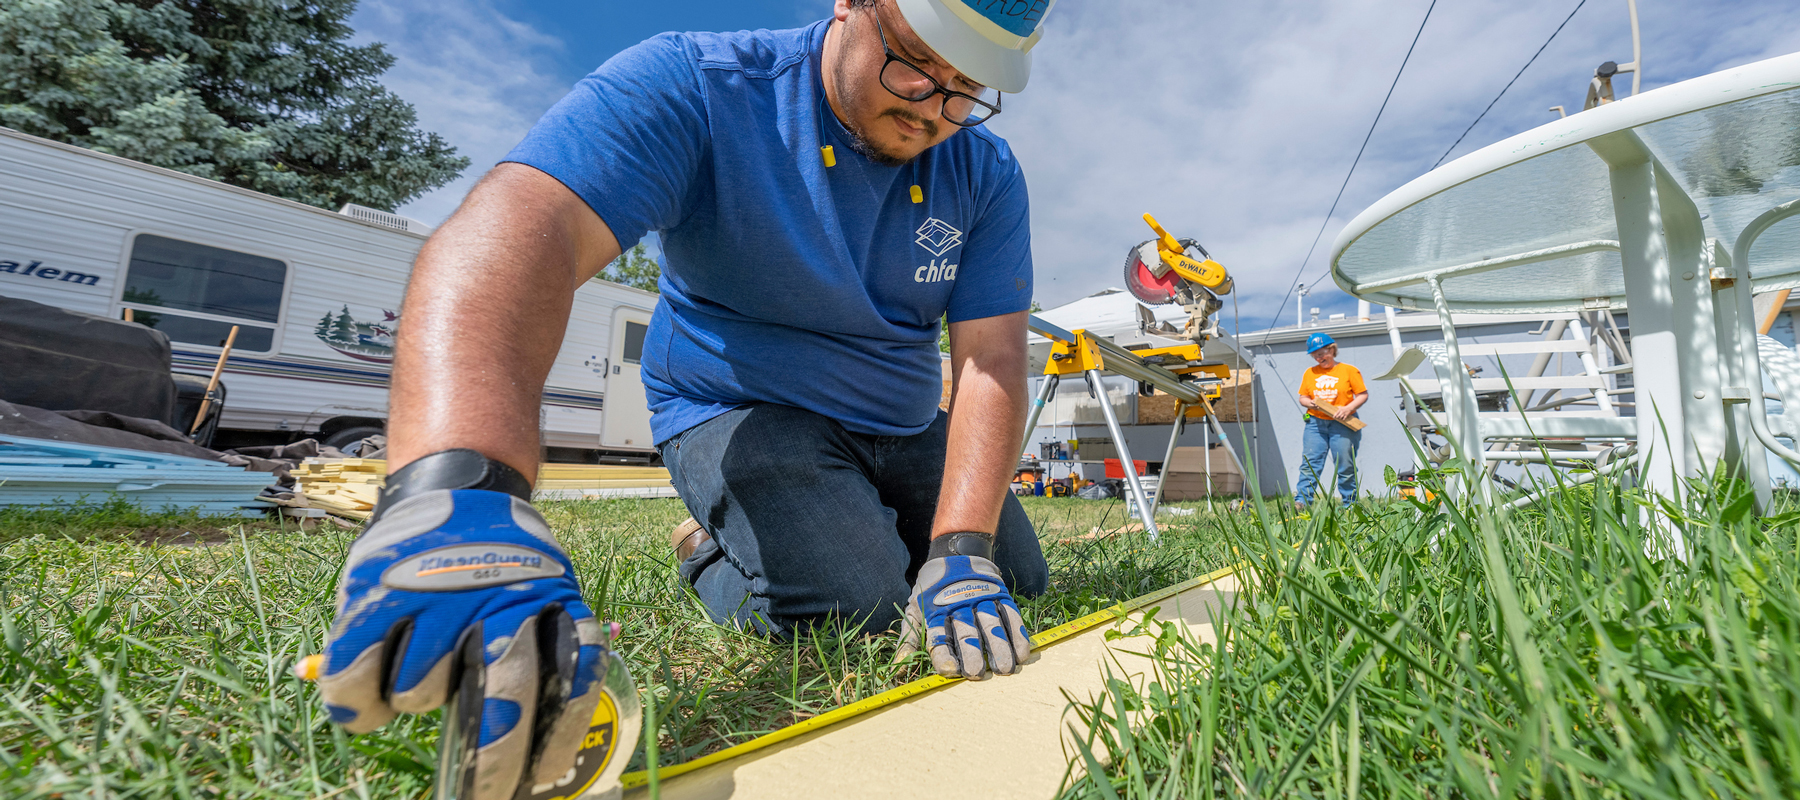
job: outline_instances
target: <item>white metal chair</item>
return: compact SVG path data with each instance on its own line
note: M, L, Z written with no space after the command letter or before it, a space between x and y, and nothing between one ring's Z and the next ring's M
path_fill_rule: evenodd
M1470 466L1491 478L1501 462L1532 463L1606 460L1636 435L1636 422L1618 412L1631 404L1619 401L1610 376L1630 371L1630 364L1603 371L1599 364L1600 325L1589 326L1578 313L1547 316L1543 340L1480 344L1456 342L1461 357L1536 355L1533 365L1520 375L1474 378L1464 364L1453 362L1446 342L1399 347L1396 335L1396 364L1374 380L1401 380L1409 397L1406 424L1423 443L1428 433L1440 433L1472 447ZM1456 383L1461 397L1501 394L1514 407L1506 410L1481 410L1477 403L1471 421L1468 408L1442 403L1443 417L1435 419L1413 409L1421 401L1446 397L1448 383ZM1581 367L1580 374L1546 374L1555 354L1574 355ZM1431 363L1435 379L1407 379L1423 363ZM1452 453L1448 447L1432 452L1434 462L1447 459ZM1390 312L1388 322L1391 333L1397 333L1396 320Z

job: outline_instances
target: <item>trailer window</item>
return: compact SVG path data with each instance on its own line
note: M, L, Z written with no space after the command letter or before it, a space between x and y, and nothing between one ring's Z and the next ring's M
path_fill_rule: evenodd
M645 324L631 321L627 321L625 326L622 359L625 363L640 364L647 328Z
M275 324L279 320L282 300L289 266L279 260L142 233L134 240L125 282L123 303L136 310L135 320L165 332L173 341L209 346L221 346L232 324L241 328L233 349L249 351L272 350Z

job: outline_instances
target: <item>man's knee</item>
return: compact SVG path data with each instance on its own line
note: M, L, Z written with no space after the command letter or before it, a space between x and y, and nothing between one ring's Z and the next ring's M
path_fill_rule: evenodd
M1027 598L1041 595L1048 589L1049 577L1047 565L1040 555L1034 565L1027 565L1006 571L1009 591L1015 596Z
M911 588L901 581L897 573L893 579L851 579L844 576L824 576L812 585L792 587L796 590L767 596L769 617L784 628L804 630L822 625L836 624L863 633L880 633L894 628L901 618L905 604L909 602Z
M1009 493L1005 498L996 534L994 560L1010 590L1016 597L1032 597L1047 591L1049 580L1048 566L1034 528L1018 499Z

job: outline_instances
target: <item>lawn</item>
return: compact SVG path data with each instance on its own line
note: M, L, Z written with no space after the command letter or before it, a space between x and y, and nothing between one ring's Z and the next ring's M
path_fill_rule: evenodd
M75 512L0 511L0 797L418 797L429 789L437 734L436 717L404 718L371 735L349 738L327 723L313 688L288 673L296 658L318 651L329 620L336 570L354 532L328 523L265 521L227 525L177 514L145 514L114 505ZM624 626L620 645L642 689L654 693L661 723L659 763L675 764L923 676L923 658L893 666L894 640L818 633L778 644L711 625L675 573L666 532L686 514L676 500L551 502L541 506L575 562L595 612ZM1217 567L1224 559L1222 518L1207 509L1167 519L1163 545L1149 548L1140 533L1094 536L1124 525L1121 503L1029 497L1025 503L1045 543L1053 574L1051 593L1021 604L1032 629L1051 626Z
M1135 683L1113 680L1108 698L1075 709L1090 731L1081 761L1090 768L1064 792L1068 798L1245 796L1347 798L1800 798L1800 565L1793 497L1779 496L1772 518L1756 520L1745 486L1694 485L1685 505L1655 501L1608 484L1568 490L1543 507L1509 515L1450 513L1399 503L1365 503L1288 525L1230 527L1226 537L1244 555L1255 591L1245 595L1217 649L1170 637L1144 642L1156 661L1153 677ZM1689 558L1676 558L1675 534L1686 540ZM1658 521L1650 530L1641 523L1652 508Z
M1546 505L1501 516L1377 499L1301 517L1282 504L1168 517L1160 547L1135 534L1093 536L1124 523L1118 501L1027 500L1053 568L1052 593L1023 604L1030 626L1040 629L1234 561L1249 583L1215 650L1170 636L1142 641L1155 669L1090 705L1072 704L1065 717L1088 735L1065 787L1065 797L1314 797L1789 798L1800 796L1800 551L1792 496L1779 497L1774 520L1756 520L1739 485L1696 485L1686 506L1658 503L1605 483L1564 492ZM338 563L354 532L334 526L269 522L229 525L113 507L74 513L0 511L0 797L419 797L428 790L436 737L435 718L405 718L367 737L348 738L325 721L312 687L289 676L290 664L319 648ZM665 532L685 514L675 500L549 503L543 508L571 553L596 612L624 623L622 648L660 714L659 763L678 763L923 675L920 661L892 666L893 639L814 634L782 645L711 626L674 574ZM1676 559L1670 533L1681 533L1693 555Z

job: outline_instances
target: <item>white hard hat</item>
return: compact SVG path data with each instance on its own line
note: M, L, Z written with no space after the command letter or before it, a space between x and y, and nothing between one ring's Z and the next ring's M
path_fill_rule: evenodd
M952 66L972 80L1002 92L1015 93L1022 91L1028 82L1031 65L1030 51L1042 36L1044 19L1057 0L897 0L898 9L921 40Z

